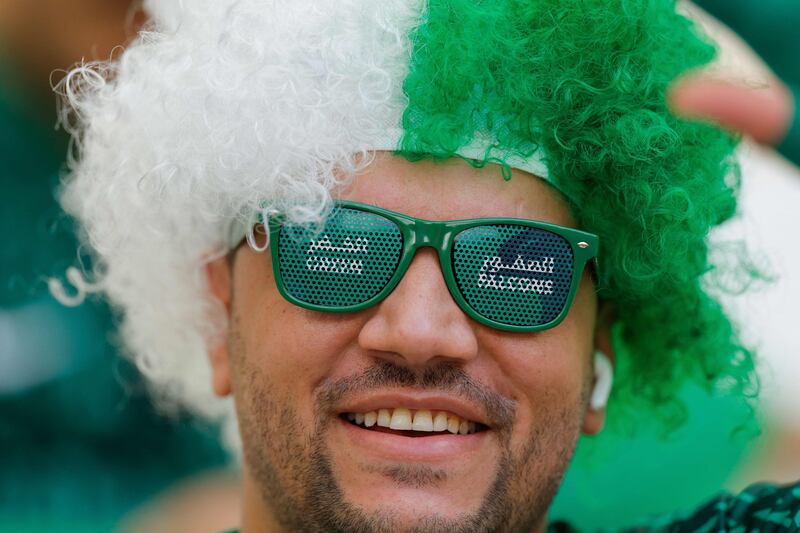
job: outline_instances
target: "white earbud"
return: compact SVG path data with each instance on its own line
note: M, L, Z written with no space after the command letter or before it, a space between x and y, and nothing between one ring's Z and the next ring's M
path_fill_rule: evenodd
M600 410L606 407L613 383L613 367L607 355L600 351L595 351L594 356L594 363L595 383L590 400L590 405L593 410Z

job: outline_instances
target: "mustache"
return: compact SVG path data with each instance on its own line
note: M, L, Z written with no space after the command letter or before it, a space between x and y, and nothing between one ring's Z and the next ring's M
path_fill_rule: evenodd
M333 380L325 380L319 386L316 398L317 412L335 412L335 408L348 396L388 387L404 387L422 391L433 390L445 392L459 397L482 407L492 428L497 429L510 427L515 417L517 402L500 394L468 375L460 365L443 362L418 371L387 361L380 361L359 374Z

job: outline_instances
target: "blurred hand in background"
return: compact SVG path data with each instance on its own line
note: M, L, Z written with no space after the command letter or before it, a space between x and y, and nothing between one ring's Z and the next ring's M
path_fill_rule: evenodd
M697 4L735 31L766 63L773 72L768 73L766 83L753 84L743 80L720 77L719 72L702 71L690 73L675 82L667 99L676 113L687 117L710 120L732 131L743 134L762 144L777 146L778 151L796 164L800 163L800 114L797 106L800 84L800 56L797 52L800 43L797 39L796 29L800 23L800 4L795 0L694 0Z
M731 130L747 135L762 144L777 145L785 138L794 120L795 105L792 93L784 83L776 79L771 86L755 88L716 78L715 76L701 73L695 73L681 79L673 86L671 94L671 105L675 111L684 116L692 118L709 119Z

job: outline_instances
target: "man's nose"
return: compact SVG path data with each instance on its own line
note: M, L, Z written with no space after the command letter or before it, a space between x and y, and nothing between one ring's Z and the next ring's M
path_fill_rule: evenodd
M403 278L388 297L380 303L374 313L361 329L358 339L360 346L374 355L411 367L423 367L434 361L466 362L477 356L478 345L475 333L469 319L454 301L446 286L437 255L433 249L426 247L417 252Z

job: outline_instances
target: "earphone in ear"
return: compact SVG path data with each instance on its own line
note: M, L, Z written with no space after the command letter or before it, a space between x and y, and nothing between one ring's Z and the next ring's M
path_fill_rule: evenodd
M594 356L594 362L595 384L590 399L590 405L593 410L600 410L606 407L613 383L613 368L609 358L606 354L600 351L595 351Z

